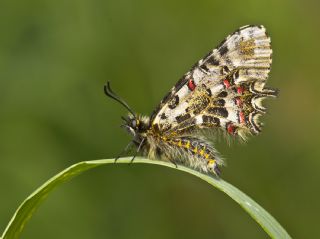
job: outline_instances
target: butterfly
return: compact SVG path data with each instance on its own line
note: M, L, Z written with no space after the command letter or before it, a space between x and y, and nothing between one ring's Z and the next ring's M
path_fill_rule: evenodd
M104 86L105 94L122 104L129 112L128 117L121 117L124 121L123 127L134 137L125 150L133 145L136 146L136 154L139 153L151 159L169 161L176 165L183 165L205 173L211 173L220 176L220 168L224 163L213 145L211 135L219 132L223 132L233 137L245 140L248 135L255 135L260 133L262 124L258 118L267 112L262 102L265 98L277 96L277 90L265 86L270 71L272 50L270 45L271 41L264 26L247 25L240 28L223 40L217 48L209 52L204 58L200 60L181 78L164 98L149 117L134 113L125 101L112 91L109 82Z

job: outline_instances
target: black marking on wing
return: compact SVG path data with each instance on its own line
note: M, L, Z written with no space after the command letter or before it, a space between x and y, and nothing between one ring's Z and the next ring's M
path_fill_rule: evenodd
M169 102L168 107L171 109L177 108L176 107L179 103L179 96L177 95L176 94L174 98L171 98L173 99Z
M256 123L255 117L258 115L260 115L259 113L255 112L253 113L252 114L250 122L252 126L256 132L257 133L261 132L261 129ZM254 130L253 133L255 133Z
M226 118L228 117L228 112L225 108L221 107L211 107L207 109L207 112L211 114L212 114Z
M203 64L199 66L200 68L201 69L205 71L205 73L208 73L209 71L208 67L204 64Z
M229 70L228 66L224 65L226 66L223 66L223 68L224 74L228 74L230 72L230 68Z
M235 80L239 78L239 70L236 70L233 75L233 80Z
M205 115L202 116L203 124L203 125L212 124L214 124L216 126L220 126L220 122L219 118L211 116Z
M208 63L212 65L219 66L219 60L215 59L216 58L212 55L211 57L206 60L206 63Z
M182 78L175 84L174 89L176 93L181 87L185 85L188 80L189 79L187 79L184 77Z
M167 119L167 115L166 117L165 113L162 113L160 116L161 119Z
M206 89L207 93L210 98L212 96L212 92L211 89L207 88Z
M221 46L218 50L221 56L225 55L228 51L228 47L226 46Z
M177 122L180 123L192 117L191 116L188 112L187 114L183 114L176 117Z
M217 106L224 106L225 104L225 100L223 99L218 99L214 101L213 100L213 104Z
M225 91L220 92L217 96L217 97L222 98L223 98L227 97L228 93Z

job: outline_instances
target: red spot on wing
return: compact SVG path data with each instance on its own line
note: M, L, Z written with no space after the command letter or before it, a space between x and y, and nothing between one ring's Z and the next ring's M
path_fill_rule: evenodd
M229 88L230 86L230 82L229 81L225 79L224 81L223 79L223 83L226 88Z
M228 133L233 134L235 133L235 128L233 124L231 123L230 122L227 126L227 129Z
M237 93L239 94L243 94L244 88L243 90L243 86L242 88L241 86L237 88Z
M240 111L239 113L239 117L240 123L245 123L245 115L243 111Z
M194 91L196 87L195 82L191 79L190 78L187 85L190 91Z

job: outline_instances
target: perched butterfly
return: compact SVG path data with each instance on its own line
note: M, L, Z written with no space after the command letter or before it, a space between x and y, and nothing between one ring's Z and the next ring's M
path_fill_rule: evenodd
M180 164L204 172L211 172L219 176L220 172L219 166L223 165L223 161L219 156L211 141L209 132L221 131L225 133L245 140L247 135L260 133L262 124L258 118L266 112L266 108L262 106L262 100L268 97L276 97L277 93L275 89L266 88L265 86L272 61L271 57L272 51L270 45L270 40L263 26L244 26L230 35L215 49L210 52L186 73L163 99L150 117L143 116L135 114L124 101L111 90L109 81L105 87L105 94L119 102L128 109L130 113L127 117L121 117L125 121L123 126L134 137L125 150L133 144L137 147L136 153L140 152L151 159L156 159L170 161L176 165Z

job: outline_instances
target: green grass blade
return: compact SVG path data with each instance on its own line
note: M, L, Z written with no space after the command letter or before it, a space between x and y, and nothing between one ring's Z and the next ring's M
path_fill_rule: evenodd
M19 237L24 227L35 211L46 198L53 189L68 180L90 169L107 164L114 163L114 159L104 159L100 160L86 161L72 165L51 178L30 195L19 207L11 219L2 235L2 239L15 239ZM222 179L218 179L210 176L182 166L175 167L172 163L151 160L144 158L137 157L134 161L134 163L145 163L165 166L189 173L207 182L216 188L227 194L229 196L241 206L245 211L249 213L254 220L262 227L271 238L291 238L282 226L266 211L253 200L238 189L233 186ZM116 163L130 163L132 157L127 157L125 158L120 158Z

